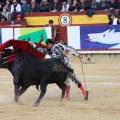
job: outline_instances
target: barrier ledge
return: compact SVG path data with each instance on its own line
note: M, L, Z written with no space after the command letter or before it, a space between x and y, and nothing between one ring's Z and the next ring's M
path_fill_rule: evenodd
M86 15L86 14L85 10L84 12L78 12L80 11L74 12L75 11L70 11L68 12L33 12L25 13L25 17L29 17L30 15L32 17L37 16L41 16L39 15L44 16L48 15L53 16L57 16L62 14L63 13L67 13L73 15L78 15L76 14L81 15ZM104 10L95 10L95 13L93 14L106 14L108 13Z
M12 24L9 22L0 22L0 27L3 28L13 28L26 27L27 25L26 21L23 21L19 22L15 21L14 24Z

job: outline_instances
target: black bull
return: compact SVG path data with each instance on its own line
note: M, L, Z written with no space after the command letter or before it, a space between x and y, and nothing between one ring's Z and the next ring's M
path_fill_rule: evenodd
M13 61L15 62L11 62L9 63L3 64L5 61L6 60L2 58L4 58L10 54L11 54L11 51L6 49L4 54L1 54L0 63L0 68L6 68L12 73L13 77L14 86L15 100L17 102L19 98L20 94L21 95L32 85L40 86L41 91L40 95L35 103L35 105L38 105L45 94L46 92L47 85L52 83L56 83L62 91L61 99L65 97L64 96L66 88L66 84L64 83L67 77L68 73L63 64L56 59L41 59L36 57L31 54L22 54Z

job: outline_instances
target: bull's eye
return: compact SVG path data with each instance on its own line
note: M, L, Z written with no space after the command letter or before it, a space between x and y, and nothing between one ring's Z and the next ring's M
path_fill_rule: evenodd
M102 36L105 37L105 34Z

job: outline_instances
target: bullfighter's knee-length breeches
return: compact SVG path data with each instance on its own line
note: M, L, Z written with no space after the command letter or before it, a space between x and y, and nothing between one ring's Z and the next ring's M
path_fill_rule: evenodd
M64 83L68 86L72 85L71 84L70 79L68 76L66 80Z
M76 77L75 73L68 72L68 77L77 85L78 85L79 88L81 84L81 83L79 79Z

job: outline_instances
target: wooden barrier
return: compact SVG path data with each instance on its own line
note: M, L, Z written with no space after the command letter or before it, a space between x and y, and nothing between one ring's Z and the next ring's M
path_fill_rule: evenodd
M56 36L55 41L61 41L61 40L65 42L66 44L67 42L67 30L66 26L72 26L89 25L104 25L108 23L108 18L106 12L107 11L102 10L98 10L97 12L97 9L92 17L88 17L86 14L86 12L81 12L83 13L77 12L64 12L66 13L60 12L45 12L27 13L25 14L25 18L27 22L27 26L30 27L42 27L46 24L48 24L48 22L51 18L54 22L54 24L57 28ZM54 32L52 29L52 37L54 33Z
M93 16L91 17L89 17L87 16L85 11L81 13L79 12L38 12L32 13L34 12L28 13L25 14L25 18L27 22L27 26L43 26L48 23L48 22L51 18L54 22L54 25L61 26L69 26L67 25L73 26L88 25L103 25L107 24L109 20L108 19L107 12L103 10L96 10Z
M65 27L57 26L56 38L55 39L56 43L58 41L63 41L67 44L68 43L67 38L67 27ZM52 34L54 32L52 29Z

